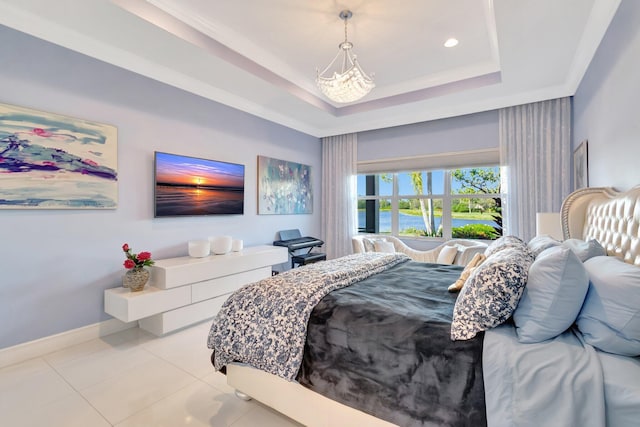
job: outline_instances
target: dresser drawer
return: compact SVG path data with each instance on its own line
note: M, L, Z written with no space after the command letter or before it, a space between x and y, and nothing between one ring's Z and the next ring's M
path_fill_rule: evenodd
M271 267L264 267L258 269L242 272L197 283L191 285L192 291L192 302L197 302L227 294L232 292L247 284L255 282L271 276Z

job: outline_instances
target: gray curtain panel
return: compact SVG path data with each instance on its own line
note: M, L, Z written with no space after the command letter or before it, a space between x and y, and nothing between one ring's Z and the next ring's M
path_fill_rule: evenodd
M352 253L351 236L357 232L357 191L356 186L357 164L357 134L348 134L322 138L322 226L321 230L324 237L326 254L328 259L344 256Z
M570 193L571 176L571 101L569 97L561 98L506 108L499 110L499 139L501 163L503 170L503 202L505 234L516 235L526 241L536 235L535 224L536 212L559 212L564 198Z

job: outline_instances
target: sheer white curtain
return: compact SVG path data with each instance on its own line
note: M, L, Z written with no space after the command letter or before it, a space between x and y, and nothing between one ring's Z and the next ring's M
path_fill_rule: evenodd
M357 133L322 138L322 234L325 240L325 250L328 259L340 257L352 253L351 238L357 231L357 223L356 219L357 211L356 189Z
M502 206L505 214L504 234L516 235L527 241L535 235L535 220L536 212L559 212L563 199L570 193L571 170L571 99L567 97L501 109L499 113L499 131L501 163L503 167L503 192L506 196Z

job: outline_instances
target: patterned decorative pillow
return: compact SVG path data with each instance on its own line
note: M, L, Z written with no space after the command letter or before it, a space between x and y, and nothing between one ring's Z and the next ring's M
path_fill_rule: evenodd
M451 328L451 340L465 340L473 338L479 332L492 328L501 324L511 316L517 306L527 281L529 267L535 259L526 245L518 247L505 247L492 254L477 268L470 275L456 300Z
M523 240L516 236L510 235L506 236L503 236L497 239L490 244L485 250L484 254L487 258L493 254L505 249L510 248L518 248L523 250L527 248L527 244Z

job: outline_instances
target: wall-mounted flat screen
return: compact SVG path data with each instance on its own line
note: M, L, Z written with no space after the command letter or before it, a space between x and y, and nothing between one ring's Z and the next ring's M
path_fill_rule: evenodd
M244 165L179 155L161 152L155 152L154 169L155 173L154 212L155 217L195 216L204 215L233 214L243 214L244 204Z

